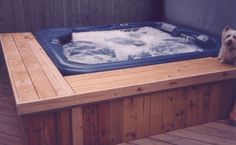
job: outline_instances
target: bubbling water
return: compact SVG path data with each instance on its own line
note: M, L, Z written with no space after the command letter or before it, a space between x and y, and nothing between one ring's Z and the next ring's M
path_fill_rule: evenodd
M194 52L198 51L202 51L202 49L194 44L187 41L186 39L178 37L174 37L169 34L154 28L150 27L143 27L139 28L134 28L118 30L96 31L72 33L72 41L68 43L63 45L63 49L65 57L71 62L87 64L96 64L114 62L125 61L151 57L170 55L182 53Z

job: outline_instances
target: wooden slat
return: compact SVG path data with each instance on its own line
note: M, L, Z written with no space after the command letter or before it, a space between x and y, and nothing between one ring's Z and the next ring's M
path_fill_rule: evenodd
M172 144L164 142L154 140L146 138L145 139L141 139L129 142L134 144L137 145L172 145Z
M25 29L27 32L30 31L35 31L37 30L36 23L36 15L35 17L36 13L35 15L34 1L30 0L24 0L24 5L23 3L24 8L23 6L24 12L23 10L25 17Z
M149 137L150 138L154 140L156 140L168 142L172 142L183 139L183 138L176 136L168 134L159 134L161 135L157 135Z
M149 127L150 109L150 96L135 96L133 97L124 99L124 107L123 126L123 139L126 141L137 139L141 137L147 136L149 133Z
M109 103L109 111L108 109L109 115L108 113L109 119L109 141L113 143L111 144L119 143L123 141L123 123L124 125L123 118L123 110L124 112L123 105L124 105L122 100L117 100Z
M71 145L73 144L72 131L73 130L72 125L72 115L71 110L66 110L64 111L60 111L56 113L57 119L57 132L58 136L57 137L58 141L60 144L61 145Z
M34 56L36 57L42 68L47 76L48 80L49 80L53 87L56 91L57 95L62 96L69 95L73 95L74 93L72 89L70 87L67 82L63 77L55 66L45 52L31 33L23 33L22 35L24 36L25 40L25 41L29 41L29 45L32 50L33 53L34 51Z
M73 145L84 145L83 140L83 134L84 136L83 131L83 112L82 107L76 107L78 108L73 108L72 111L72 124L73 140Z
M13 33L13 39L14 39L25 66L28 72L32 82L39 97L42 98L52 98L57 96L57 95L54 89L48 79L46 75L40 65L38 61L34 56L34 54L31 50L35 48L29 48L31 47L28 42L30 41L25 40L25 36L23 34L19 33L15 33L14 35Z
M63 0L54 0L52 1L54 6L54 12L53 10L55 18L53 22L54 22L54 26L56 27L60 27L64 25L64 18L65 20L64 15L64 9Z
M209 92L207 97L208 97L207 103L208 105L207 109L208 113L206 115L208 116L204 116L208 118L208 121L214 121L219 119L220 105L221 99L222 95L220 95L221 93L224 89L220 83L215 83L217 84L214 84L210 90L210 92ZM225 98L227 98L226 96Z
M174 145L213 145L209 143L208 143L195 140L187 139L181 139L183 140L179 140L172 142Z
M219 128L220 129L206 127L202 126L193 126L195 127L186 128L186 130L188 130L196 132L205 134L214 136L223 138L231 140L236 140L236 133L235 133L231 131L222 130Z
M54 27L66 27L86 25L95 25L133 22L150 21L160 21L163 16L162 11L162 0L100 0L101 1L93 0L42 0L38 1L26 0L0 0L0 32L13 32L18 31L23 32L27 31L34 32L38 30L43 28Z
M98 139L98 110L99 112L98 107L97 105L93 105L91 106L87 106L83 107L83 118L84 140L84 145L87 145L94 144L98 143L99 140ZM108 120L103 120L106 121Z
M177 131L169 132L168 134L174 135L182 137L191 139L205 142L210 144L221 145L231 145L236 144L236 141L234 140L225 140L225 139L213 136L204 134L191 131L185 130L179 130Z
M180 89L175 93L176 94L172 96L175 97L174 102L175 100L174 108L175 106L175 111L173 112L175 112L174 116L175 114L174 124L175 124L173 128L175 128L172 130L184 128L186 125L186 120L187 114L186 116L187 108L186 110L187 104L187 99L190 94L187 93L187 90L184 90Z
M211 123L203 124L203 126L211 128L213 128L221 130L229 131L235 133L236 133L235 127L230 126L226 124L218 123L215 122Z
M120 144L116 144L119 145L134 145L130 143L122 143Z
M187 105L186 114L186 119L187 117L186 124L189 126L198 124L206 122L208 120L207 116L208 112L207 108L204 105L204 100L206 97L206 95L204 94L208 93L209 89L207 85L203 86L199 85L200 86L195 86L190 88L189 91L192 93L190 94L189 95L187 101L188 101Z
M163 94L165 93L161 92L160 93L159 92L157 96L157 94L151 95L150 104L150 133L151 135L161 133L162 131L162 124L163 114L162 114L164 109L163 98Z
M230 112L233 107L233 102L235 102L236 90L235 92L236 88L236 80L234 79L235 80L231 80L229 84L228 82L223 88L222 86L221 90L220 106L222 106L219 109L219 113L221 118L225 118L228 117L228 113Z
M23 0L18 0L16 1L12 0L13 2L12 8L11 10L13 11L15 23L15 28L17 32L21 31L25 31L25 26L26 28L25 21L24 8L24 4Z
M1 20L4 22L4 26L1 30L0 28L1 33L2 31L5 32L15 31L16 29L16 27L14 17L14 10L12 9L13 5L13 0L6 0L8 1L2 0L1 2L3 10L4 18L3 16L4 20L5 21Z
M17 103L21 102L25 102L38 100L38 96L31 81L31 80L20 55L13 39L11 34L1 34L1 41L4 52L5 57L9 73L11 80L13 91L14 91L15 99Z
M163 102L162 100L163 105L162 120L162 131L165 132L173 130L175 127L175 118L176 118L175 116L176 112L175 114L176 109L177 109L179 108L175 108L175 99L177 99L175 95L175 93L179 93L177 91L175 92L176 91L172 92L167 91L163 92L163 97L162 95ZM182 101L184 101L183 99Z

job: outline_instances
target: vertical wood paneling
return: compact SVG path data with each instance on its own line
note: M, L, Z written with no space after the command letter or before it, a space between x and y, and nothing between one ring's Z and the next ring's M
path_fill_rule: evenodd
M177 91L171 92L166 91L168 92L163 92L162 97L164 106L162 114L163 114L162 123L162 131L165 132L169 131L174 129L175 125L175 101L176 97L179 97L174 95L178 94L177 93Z
M124 99L124 113L123 124L124 122L123 129L123 139L126 141L133 140L139 138L144 137L149 135L149 131L150 105L150 96L148 95L143 95L141 96L135 96L131 98L128 98Z
M111 144L115 144L119 143L123 141L122 130L123 132L123 123L124 125L123 118L123 114L124 110L123 105L124 105L122 99L121 100L111 101L109 104L109 140Z
M78 26L87 25L98 25L118 23L123 23L145 21L156 21L161 20L162 16L162 0L0 0L0 32L10 32L31 31L33 32L43 28L62 27Z
M150 134L155 134L163 132L162 130L163 126L162 127L163 114L164 106L163 102L163 97L165 97L161 91L159 94L155 94L151 95L150 108Z
M7 31L16 31L14 18L15 18L14 14L13 3L12 1L14 0L2 0L2 5L1 7L3 8L4 20L4 30ZM0 31L1 33L1 29L0 27Z
M81 1L79 0L72 0L71 3L72 4L71 9L72 9L71 14L72 14L70 18L70 15L65 16L68 18L66 19L70 19L69 21L69 23L70 21L72 26L76 26L76 24L81 24L81 15L82 15L80 7L81 3ZM68 8L71 6L67 5L69 6ZM69 10L68 11L69 13Z
M71 113L70 109L65 111L52 112L50 113L38 114L28 115L23 117L23 124L25 132L27 137L27 141L28 145L72 145L72 130Z
M80 8L80 15L79 13L80 19L80 23L78 24L85 25L91 24L91 19L92 15L91 17L92 12L90 12L91 6L90 2L92 1L90 0L80 0L80 4L78 8L79 10Z
M4 28L4 23L5 19L4 21L4 15L3 4L3 0L0 0L0 29L3 29L4 30L5 26Z
M72 131L73 145L81 145L85 144L83 142L83 111L82 107L76 107L72 109Z
M122 5L121 4L122 0L113 0L113 11L112 9L113 15L113 22L116 23L120 23L118 22L123 23L122 18Z
M184 128L186 125L186 116L187 108L186 110L187 106L187 98L189 94L187 94L187 90L185 89L178 89L178 90L175 97L174 96L175 100L175 113L173 117L175 118L174 121L174 126L173 130L176 129Z
M34 0L23 0L24 10L25 22L25 31L35 31L37 30L36 27L35 7ZM24 30L20 30L20 31L24 31Z
M235 102L236 90L235 92L236 88L236 81L235 79L233 80L226 81L229 83L225 83L225 84L222 88L221 86L221 91L220 96L221 94L220 102L220 106L219 111L220 109L219 113L220 117L225 118L223 117L228 117L228 113L230 112L233 107L233 103Z
M25 20L24 9L24 5L23 0L13 0L13 5L12 9L14 10L14 15L15 23L16 31L26 30L25 29Z
M23 121L28 141L28 145L72 145L74 140L74 144L81 144L82 140L84 145L104 145L117 144L122 142L145 137L165 132L194 125L198 125L207 122L226 118L232 106L235 93L235 80L224 81L168 90L135 96L104 102L100 102L97 104L91 104L84 106L78 106L82 108L73 107L63 111L58 110L41 114L36 114L23 116Z
M64 16L63 1L64 0L53 0L54 10L54 26L56 27L60 27L64 25L64 18L65 20Z
M58 139L57 137L58 143L57 145L72 145L72 129L73 131L72 124L72 119L71 114L72 114L70 110L67 110L63 111L57 112L57 131Z
M87 119L83 123L85 128L84 133L85 144L87 145L96 143L104 145L113 143L118 143L122 141L127 141L173 130L200 124L207 122L225 118L229 112L233 103L232 99L235 91L235 88L232 81L221 81L212 83L186 87L157 92L125 98L120 100L115 100L104 103L88 105L88 106L84 108L84 115ZM112 105L114 109L110 109Z
M35 9L36 25L36 29L38 29L48 27L54 27L54 10L53 1L55 0L34 0L35 4Z
M72 26L72 18L76 17L76 13L75 15L73 12L73 7L71 6L74 6L74 2L73 4L72 1L77 1L75 0L62 0L63 2L63 10L64 22L63 26L68 27L68 26ZM78 18L79 16L79 15L77 16Z

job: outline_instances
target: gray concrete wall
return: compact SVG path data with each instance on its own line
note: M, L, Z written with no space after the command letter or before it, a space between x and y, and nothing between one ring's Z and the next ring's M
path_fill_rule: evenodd
M189 26L200 29L206 30L212 33L217 34L221 34L221 32L226 25L230 25L236 29L236 0L165 0L164 5L164 10L166 21L173 23L175 23Z

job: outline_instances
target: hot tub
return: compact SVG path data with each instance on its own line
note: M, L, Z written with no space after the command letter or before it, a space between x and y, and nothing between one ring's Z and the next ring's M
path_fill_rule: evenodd
M215 37L204 32L199 32L189 29L160 22L146 22L142 23L123 24L100 26L90 26L75 28L67 28L47 29L41 30L36 33L36 37L54 63L63 75L67 75L82 74L110 70L156 64L206 57L216 57L219 51L220 41Z

